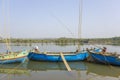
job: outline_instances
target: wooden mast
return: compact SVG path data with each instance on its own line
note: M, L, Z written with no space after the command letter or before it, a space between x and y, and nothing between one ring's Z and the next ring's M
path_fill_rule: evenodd
M6 35L3 35L6 37L4 37L7 49L11 51L10 42L10 35L8 34L7 36L8 29L7 31L7 26L11 25L10 24L10 17L9 19L10 15L10 4L9 0L7 2L6 0L6 4L9 5L7 7L5 6L5 1L3 0L2 3L2 9L3 15L4 27ZM7 13L5 14L6 11L4 10L7 9ZM7 39L7 37L8 37L8 38Z
M81 49L80 44L81 39L81 35L82 31L81 33L82 29L81 31L82 23L82 11L83 1L81 0L79 2L79 17L78 30L78 51L82 50ZM80 40L80 41L79 42L79 40Z

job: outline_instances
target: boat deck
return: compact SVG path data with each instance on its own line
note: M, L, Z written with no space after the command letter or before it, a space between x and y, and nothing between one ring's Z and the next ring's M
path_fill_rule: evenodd
M36 52L34 53L40 54L53 55L60 55L61 52ZM79 53L80 52L62 52L64 56L65 55L75 55Z

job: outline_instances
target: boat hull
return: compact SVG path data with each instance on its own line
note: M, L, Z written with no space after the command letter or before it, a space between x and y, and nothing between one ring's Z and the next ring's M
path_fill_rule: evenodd
M23 57L17 58L6 60L0 60L0 64L4 64L13 63L20 63L25 61L26 59L27 61L27 56Z
M91 53L91 57L95 60L94 61L106 64L110 65L108 64L116 65L120 66L120 58L119 58L115 56L102 55L102 54Z
M21 63L27 60L28 60L27 54L28 56L28 51L24 51L22 52L14 53L2 55L0 55L0 64L4 64L13 63Z
M61 55L50 55L42 53L40 53L30 52L28 56L29 59L31 60L44 61L52 61L53 62L62 61ZM88 56L88 52L86 51L87 52L83 52L75 54L68 54L64 55L65 59L68 61L76 61L85 60Z

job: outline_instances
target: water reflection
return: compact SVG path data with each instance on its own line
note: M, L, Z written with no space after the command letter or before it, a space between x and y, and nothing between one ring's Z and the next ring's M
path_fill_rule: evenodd
M85 77L87 72L87 67L84 62L68 62L69 66L71 67L72 71L70 72L67 71L65 66L63 62L40 62L30 61L28 64L27 69L31 71L31 75L35 77L34 78L36 77L36 79L41 78L43 80L50 80L48 79L53 80L60 80L58 79L63 80L85 80L83 79L87 77ZM33 78L32 76L31 78Z
M42 71L47 70L66 70L66 68L63 62L42 62L30 61L29 63L28 61L27 69L35 71L41 71L44 70ZM87 66L83 63L85 62L68 62L68 63L72 70L87 70ZM36 64L36 65L35 66L35 64Z
M85 62L68 62L72 70L73 71L69 72L67 71L65 66L63 62L41 62L31 61L26 64L22 65L18 67L17 66L20 64L8 64L2 65L0 64L0 80L120 80L120 67L109 65L104 65L91 63ZM13 51L18 51L28 49L26 50L32 49L33 46L38 45L41 52L42 51L53 51L57 52L64 51L75 51L76 49L76 45L66 45L62 46L53 44L54 43L46 44L36 43L32 43L32 46L24 45L20 46L14 45L12 47ZM107 50L111 52L116 52L120 53L120 46L104 45L99 46L102 47L104 46L108 48ZM0 52L5 52L6 49L5 44L0 44ZM86 47L90 48L92 46L88 45L82 45L82 48L86 48ZM4 78L1 79L1 77L2 77ZM15 69L16 66L17 68Z
M13 74L17 75L22 74L27 74L28 72L27 67L26 69L27 64L25 63L26 64L21 64L15 63L17 64L1 64L0 67L0 73L5 74Z
M98 64L90 63L86 63L86 64L88 68L87 72L89 73L87 74L92 73L103 76L107 76L116 77L120 77L120 67L116 66L108 65Z
M72 70L73 71L69 72L67 71L65 66L63 62L41 62L31 61L26 64L20 65L19 67L19 64L10 64L0 65L0 80L2 76L7 75L7 77L2 78L5 80L8 80L8 77L10 75L11 80L40 80L38 79L43 80L59 80L57 79L64 80L99 80L97 79L102 80L110 80L108 79L114 80L118 80L120 77L120 67L114 66L114 67L110 65L108 66L100 64L97 64L85 62L68 62L68 63L70 66Z
M25 64L21 64L15 63L17 64L0 64L0 80L18 80L15 78L19 78L24 76L23 75L29 76L27 75L29 75L29 71L28 71L26 66L27 66L26 62ZM18 77L18 76L19 76L20 77Z
M120 67L114 66L114 67L110 65L108 66L106 65L96 64L85 62L70 62L68 63L70 66L72 70L71 72L68 72L65 67L65 65L61 62L56 63L48 62L38 62L30 61L30 62L27 67L30 71L31 70L32 73L35 73L31 75L33 75L37 73L40 76L38 77L42 77L43 79L47 76L49 76L50 79L57 80L52 78L56 78L57 75L58 80L59 79L65 80L67 79L63 79L67 76L71 79L69 80L99 80L97 79L102 80L107 80L111 79L114 80L118 80L120 76ZM49 79L44 79L47 80ZM56 76L54 76L55 74ZM50 77L51 76L53 77ZM71 77L72 76L74 77Z

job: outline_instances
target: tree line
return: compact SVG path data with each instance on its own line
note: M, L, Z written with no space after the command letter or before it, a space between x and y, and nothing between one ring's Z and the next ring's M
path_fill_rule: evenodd
M93 38L83 39L71 38L67 38L63 37L61 38L47 39L22 39L18 38L4 39L0 39L0 43L5 43L7 41L13 43L59 43L64 44L69 43L73 43L78 44L76 43L85 44L100 44L115 45L120 45L120 37L105 38Z

